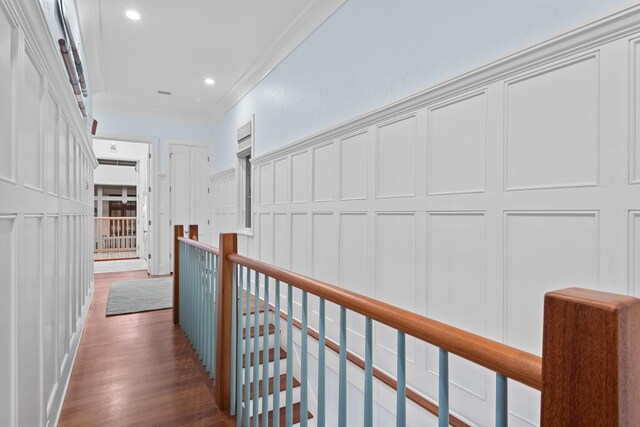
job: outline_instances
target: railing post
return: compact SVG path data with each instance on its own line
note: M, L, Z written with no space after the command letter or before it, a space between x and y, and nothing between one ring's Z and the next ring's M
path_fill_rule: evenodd
M174 230L174 249L173 258L174 262L173 275L173 324L179 324L180 318L180 312L179 307L180 302L179 298L180 276L180 243L178 238L184 236L184 229L183 225L175 225Z
M195 225L189 225L188 233L189 237L189 239L193 240L198 241L198 226L197 224Z
M234 302L232 297L233 277L233 263L228 260L228 255L237 253L237 235L233 233L220 234L218 266L218 286L217 309L218 313L217 328L216 359L215 394L217 406L222 410L227 410L230 406L230 397L232 338L231 334L232 324L232 310Z
M640 299L633 297L575 288L546 293L544 307L543 372L541 419L541 426L635 426L640 425L640 374Z

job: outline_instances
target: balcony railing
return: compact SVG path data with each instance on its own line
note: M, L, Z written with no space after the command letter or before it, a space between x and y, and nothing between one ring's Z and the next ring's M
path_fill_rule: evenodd
M127 252L136 253L136 237L137 239L136 217L96 217L94 227L94 251L96 254L103 253Z
M453 354L495 372L495 426L506 426L508 422L508 383L513 380L541 392L541 426L629 426L640 425L640 364L636 362L640 347L640 298L575 288L546 293L544 308L543 358L371 298L237 254L237 235L221 234L219 250L197 242L197 233L190 232L190 238L176 237L174 255L174 321L182 326L214 380L218 406L236 416L237 426L294 424L307 425L307 418L315 416L317 426L327 424L326 348L339 354L337 392L339 426L347 426L347 362L364 372L362 419L366 427L374 424L373 380L377 379L395 390L396 426L406 426L408 399L437 416L439 427L466 425L449 411L449 355ZM437 406L406 385L406 340L409 336L439 348L439 390ZM376 367L373 357L372 330L377 323L392 328L396 335L396 374L394 379ZM347 314L350 310L365 317L364 358L355 355L347 348ZM328 338L325 326L325 308L329 303L337 306L340 312L338 341ZM309 356L318 362L314 375L317 404L313 415L309 411ZM318 302L317 330L309 326L308 298L316 298ZM301 294L301 318L294 318L293 290ZM309 338L318 342L317 351L310 355ZM300 366L293 367L293 353L298 353ZM183 226L176 226L175 236L183 236ZM301 332L294 348L294 327Z

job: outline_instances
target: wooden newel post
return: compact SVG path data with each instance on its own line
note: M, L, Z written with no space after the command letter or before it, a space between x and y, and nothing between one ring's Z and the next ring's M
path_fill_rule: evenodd
M544 305L543 371L541 418L541 426L640 426L640 299L627 296L575 288L546 293Z
M233 277L233 263L227 259L228 255L237 253L237 235L233 233L220 234L219 246L218 271L218 297L217 302L218 306L216 360L215 394L217 406L222 410L227 410L230 406L231 360L232 344L231 340L232 318L232 309L234 302L232 297Z
M198 241L198 226L197 224L195 225L189 225L188 233L189 239L193 240Z
M179 324L180 314L179 305L180 301L179 297L180 277L180 243L178 238L184 236L184 227L181 225L174 225L174 249L173 258L174 262L173 275L173 324Z

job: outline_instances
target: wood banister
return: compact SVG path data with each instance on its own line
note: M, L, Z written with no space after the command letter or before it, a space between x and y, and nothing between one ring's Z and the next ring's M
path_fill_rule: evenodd
M180 248L179 239L184 235L184 227L181 225L174 225L174 251L173 258L174 262L173 275L173 324L179 324L180 316L179 304L180 304L179 292L180 282Z
M353 311L443 349L486 368L538 390L542 388L542 358L509 346L462 330L380 301L298 274L237 254L233 254L225 257L230 261L247 267L285 283Z
M237 234L226 233L228 234L220 234L219 247L220 256L218 258L218 288L217 309L218 313L217 324L216 363L215 390L216 403L221 410L228 410L230 405L231 366L232 342L231 332L233 319L232 314L233 305L238 303L232 299L233 285L233 271L234 265L230 258L237 253Z
M541 426L578 426L582 425L605 426L640 426L640 298L575 288L546 293L544 305L543 371L541 418Z
M220 253L219 249L191 239L183 237L180 237L178 240L185 243L189 245L205 251L211 253L215 255L219 255Z
M199 240L198 231L198 227L197 223L196 225L191 224L193 225L189 225L188 233L189 237L189 239L197 241Z

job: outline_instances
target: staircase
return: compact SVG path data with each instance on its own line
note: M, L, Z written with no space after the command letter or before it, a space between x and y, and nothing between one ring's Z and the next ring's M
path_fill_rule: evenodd
M286 426L286 396L287 358L291 357L282 346L281 343L275 343L275 330L274 319L276 314L271 306L268 313L268 324L265 328L264 321L264 314L265 306L261 299L257 311L253 302L253 295L251 295L251 304L248 314L245 306L242 325L244 329L240 332L245 339L247 335L246 326L248 321L250 326L249 337L249 375L246 377L246 355L243 348L243 356L241 362L243 383L242 396L245 401L247 384L249 388L249 401L243 405L243 415L249 410L250 426L254 426L254 405L257 405L258 425L262 426L263 397L265 392L262 381L264 364L268 364L269 377L267 391L268 425L273 426L274 409L279 411L280 426ZM292 391L293 401L292 411L293 419L293 425L299 425L302 420L300 398L301 393L300 382L293 374L293 387ZM259 350L256 357L253 351L255 334L254 323L257 314L259 326L258 332L259 336L258 341ZM280 374L278 378L274 378L274 368L276 351L280 351L279 370ZM263 349L263 339L265 335L265 329L269 345L269 350L265 356ZM258 363L258 384L253 380L255 363ZM274 393L279 393L279 408L274 408ZM256 385L258 389L258 399L254 403L254 394ZM313 419L313 413L307 412L307 419ZM246 302L246 294L243 293L242 297ZM281 326L286 324L281 322ZM243 347L247 343L243 342Z

